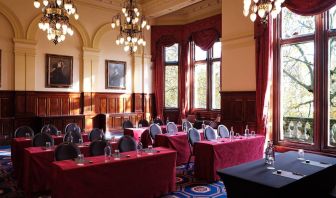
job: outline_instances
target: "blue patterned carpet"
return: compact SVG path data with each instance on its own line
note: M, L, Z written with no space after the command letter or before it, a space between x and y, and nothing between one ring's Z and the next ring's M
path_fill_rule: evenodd
M177 183L176 189L177 191L164 196L162 198L174 198L178 197L180 198L191 197L206 198L204 197L221 198L227 198L225 188L222 182L218 182L209 184L209 183L203 181L197 180L192 176L192 172L187 173L183 173L184 167L185 166L177 167L176 183ZM16 181L11 176L12 172L12 168L10 148L9 146L2 146L0 149L0 198L19 198L24 196L22 190L18 189ZM46 195L41 197L51 197Z

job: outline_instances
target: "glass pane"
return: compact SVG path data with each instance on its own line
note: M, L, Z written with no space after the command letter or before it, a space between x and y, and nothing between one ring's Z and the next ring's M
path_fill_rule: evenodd
M195 46L195 59L196 61L201 60L206 60L207 56L207 51L202 50L201 48L196 45Z
M298 142L313 143L314 95L314 42L307 42L305 43L298 43L287 45L281 47L281 66L282 70L281 87L281 102L282 124L281 139Z
M336 29L336 6L334 7L329 10L329 23L330 29Z
M330 69L329 86L330 90L329 91L330 94L329 97L329 139L328 143L330 147L331 146L336 147L336 96L336 46L336 38L331 38L329 41L329 71Z
M214 46L213 47L213 58L221 58L221 42L215 42Z
M315 17L313 16L301 16L294 13L290 11L286 8L282 8L282 38L289 38L301 35L312 34L315 32Z
M194 107L197 108L206 108L207 102L207 68L206 64L195 64L194 79Z
M177 108L178 106L178 66L166 66L165 69L165 95L165 107L172 108Z
M177 43L169 47L165 47L165 62L178 62L178 45Z
M218 60L217 62L213 62L212 69L212 109L220 109L220 101L221 103L220 96L220 63Z

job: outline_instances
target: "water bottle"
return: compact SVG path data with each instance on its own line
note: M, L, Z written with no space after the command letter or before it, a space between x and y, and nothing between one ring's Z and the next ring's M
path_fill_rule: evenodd
M245 132L244 131L244 136L247 137L249 136L249 132L248 125L246 125Z
M167 115L166 124L170 123L169 122L169 117Z
M68 140L68 142L73 143L73 138L72 133L73 132L69 131Z
M46 131L47 134L51 134L50 131L50 125L48 123Z
M272 141L268 141L266 150L265 151L265 164L269 164L273 162L270 161L271 157L274 162L275 160L275 153Z
M205 122L203 120L202 124L202 128L204 131L205 127Z
M230 132L229 136L230 134L230 140L232 140L234 136L234 134L235 134L233 130L233 126L231 126Z
M104 149L105 162L107 162L111 160L112 151L111 147L109 143L107 143L106 147Z
M143 146L140 140L139 143L137 145L137 157L140 157L142 154Z

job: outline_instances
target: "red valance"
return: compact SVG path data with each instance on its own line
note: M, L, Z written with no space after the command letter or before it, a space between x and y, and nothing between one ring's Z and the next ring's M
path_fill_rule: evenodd
M293 12L297 14L304 15L315 15L325 11L336 5L336 1L334 0L286 0L283 5L283 6L288 8L289 9Z
M198 46L203 50L207 50L211 48L216 41L217 41L219 37L219 33L214 29L207 29L205 30L204 30L192 33L191 37L192 39L195 43Z

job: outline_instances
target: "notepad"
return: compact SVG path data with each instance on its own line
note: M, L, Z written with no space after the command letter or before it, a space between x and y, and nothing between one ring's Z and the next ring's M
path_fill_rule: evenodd
M308 161L304 161L301 163L309 165L316 166L324 168L326 168L332 165L332 164L321 162L313 161L309 161L309 163L306 162Z
M281 171L280 175L278 172L277 174L277 171L272 172L272 174L285 177L293 179L298 180L306 176L306 175L295 173L287 171L281 170Z

